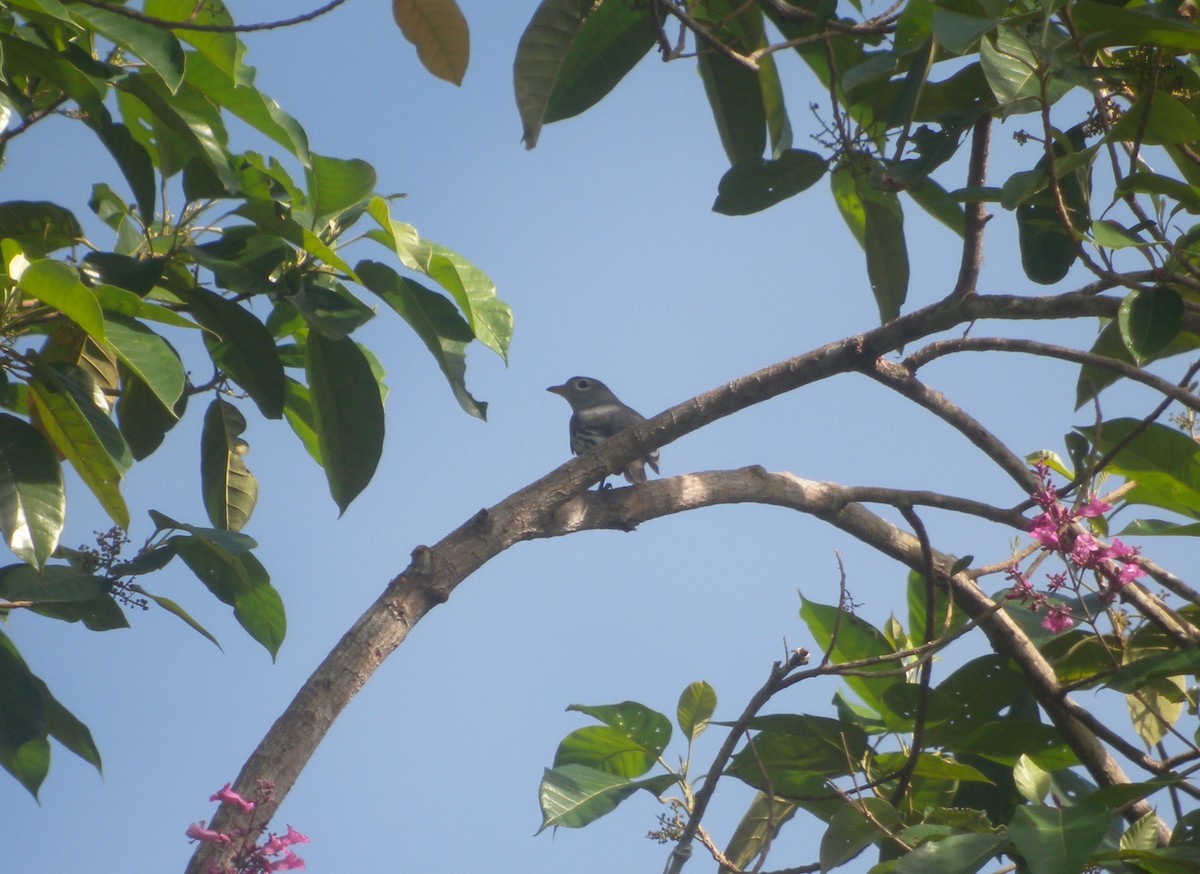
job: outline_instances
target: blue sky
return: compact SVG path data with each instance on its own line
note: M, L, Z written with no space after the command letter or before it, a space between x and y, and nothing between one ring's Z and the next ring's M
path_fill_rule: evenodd
M0 839L8 871L180 870L191 853L183 829L213 812L208 795L229 779L317 663L420 544L430 544L477 511L568 460L566 403L543 390L578 373L603 379L628 403L648 416L732 378L876 323L860 250L834 211L825 183L762 214L732 220L709 211L725 160L692 62L660 63L653 54L600 105L582 117L546 127L536 150L525 152L512 95L510 62L534 4L461 1L472 29L472 63L460 90L429 77L393 25L386 4L349 3L314 24L247 37L260 86L306 126L314 151L372 162L382 190L408 193L392 213L485 269L516 313L510 365L479 349L470 358L468 386L490 405L487 424L462 414L432 360L400 321L382 312L365 335L389 371L388 442L376 479L340 521L322 478L284 423L250 417L248 464L260 481L261 501L247 530L288 607L289 634L274 666L185 570L174 567L145 585L186 605L222 642L224 653L161 611L131 616L132 629L99 634L33 617L14 616L6 627L35 671L91 728L105 759L104 777L58 748L38 806L13 781L0 781ZM538 835L537 786L560 738L588 721L564 707L636 699L671 714L685 685L704 678L719 692L718 718L733 718L787 646L812 646L797 615L798 590L814 601L835 601L840 553L859 612L876 623L904 609L904 570L815 521L777 509L744 506L703 511L652 522L633 533L595 532L519 545L481 570L421 624L340 718L284 805L275 827L290 823L313 839L301 852L312 871L370 870L572 872L658 869L668 850L644 838L661 808L646 794L588 829ZM816 479L934 489L1013 505L1021 495L964 440L863 377L844 377L780 398L662 448L662 475L755 464ZM996 356L961 357L930 367L927 377L1023 452L1060 446L1060 434L1092 413L1072 414L1075 371L1068 366ZM119 180L107 156L60 119L13 141L0 182L3 199L54 199L83 213L91 182ZM136 544L151 533L146 508L202 523L197 450L199 403L159 453L126 478ZM946 294L958 269L957 239L905 205L913 276L906 311ZM982 291L1036 294L1021 274L1010 214L989 226ZM946 552L1003 558L1013 535L929 514L933 543ZM810 76L788 58L783 64L797 146L817 130L807 104L822 97ZM73 546L108 524L78 483L71 482L67 542ZM821 830L797 823L787 828L769 867L809 862ZM722 843L752 793L729 780L706 824ZM774 702L774 710L824 707L833 687L801 686ZM1032 326L1032 336L1090 344L1079 327ZM1113 391L1105 415L1146 409L1145 396ZM239 22L280 14L278 5L231 3ZM1010 151L1011 124L996 130L997 151ZM713 729L700 745L699 762L720 743ZM363 244L352 258L382 256ZM1008 159L1032 166L1032 151Z

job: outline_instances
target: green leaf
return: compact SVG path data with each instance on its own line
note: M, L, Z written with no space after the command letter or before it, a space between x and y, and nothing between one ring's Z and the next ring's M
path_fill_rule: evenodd
M730 839L724 851L726 859L741 870L749 870L752 862L775 838L781 826L792 818L797 808L796 804L772 798L763 792L757 792ZM720 868L721 874L728 874L728 869Z
M896 652L883 634L871 625L853 614L810 601L802 596L800 615L812 634L817 647L823 650L833 644L830 656L833 664L890 655ZM860 676L847 676L846 683L875 714L884 714L890 709L883 703L882 696L890 686L904 681L898 676L871 678ZM892 673L897 664L888 662L879 664L875 670ZM872 668L864 668L864 672L870 672Z
M523 127L523 141L527 149L535 148L543 124L579 114L606 96L649 50L655 39L648 6L628 3L592 3L587 0L542 0L518 44L513 70L515 99Z
M80 280L78 270L62 261L44 259L29 263L18 279L18 287L69 318L104 347L106 341L103 314L95 295Z
M284 415L289 425L308 453L318 464L323 466L319 441L316 430L315 415L312 407L311 394L308 387L289 377L286 381Z
M201 25L214 29L205 31L185 29L171 31L181 40L193 46L203 55L231 75L236 71L239 52L237 35L231 29L234 23L222 0L208 0L197 8L193 0L146 0L143 11L147 15L161 20Z
M226 69L203 53L190 53L187 60L186 81L209 98L215 104L228 111L289 151L306 167L311 163L307 137L304 130L296 120L281 109L277 103L252 85L252 68L240 67L236 72Z
M1064 807L1027 806L1019 807L1009 825L1008 834L1032 874L1059 874L1063 872L1080 870L1089 854L1095 849L1107 831L1111 820L1111 813L1103 808L1086 806Z
M766 145L766 114L757 73L715 51L699 53L697 60L700 74L721 141L731 166L762 158Z
M1008 835L987 833L981 834L956 834L937 840L926 841L899 859L895 868L895 874L972 874L990 861L992 857L1000 853L1008 842Z
M184 76L184 52L178 41L171 32L158 26L105 9L74 4L69 8L72 17L144 61L157 73L173 94L177 90Z
M582 765L627 779L637 778L648 772L656 762L661 749L648 748L618 729L606 725L585 727L571 732L559 743L554 760L554 768L570 765Z
M1161 195L1179 203L1184 209L1193 214L1200 214L1200 190L1184 181L1166 176L1144 172L1136 172L1124 177L1117 183L1114 196L1121 197L1133 193Z
M864 797L851 804L842 805L829 823L820 843L819 858L822 871L829 871L855 858L866 848L879 843L892 834L903 828L903 822L894 807L882 798Z
M306 169L308 194L315 220L336 215L352 207L365 203L371 195L376 183L376 173L372 165L360 159L344 159L328 157L312 153L311 158L311 167Z
M261 322L243 307L208 290L197 287L187 291L186 299L196 320L219 339L215 341L205 337L213 362L248 393L266 418L277 419L282 417L284 388L284 374L273 337Z
M28 387L40 427L61 454L65 456L114 522L125 530L129 525L129 513L119 488L121 478L132 462L130 450L116 426L94 402L94 386L90 377L81 368L39 364Z
M1085 162L1066 172L1061 172L1061 163L1067 151L1061 140L1055 143L1056 166L1060 167L1059 186L1062 200L1073 229L1066 229L1058 211L1053 192L1048 188L1042 189L1016 208L1023 269L1030 279L1041 284L1053 284L1064 278L1078 256L1078 241L1090 225L1091 163L1096 152L1083 152L1083 135L1080 127L1067 132L1066 139L1076 155L1086 154ZM1036 165L1039 170L1045 170L1047 160L1045 156Z
M66 565L47 565L40 572L25 564L0 567L0 595L10 600L25 600L36 602L30 609L40 615L68 622L82 622L88 630L101 631L128 627L128 622L120 608L108 594L108 580L85 573Z
M1183 525L1162 520L1150 519L1139 519L1131 522L1118 533L1123 536L1200 536L1200 523L1194 523Z
M718 185L718 194L713 206L713 211L727 215L746 215L763 210L808 188L823 176L827 168L825 160L815 152L788 149L776 161L759 157L746 160L732 166L723 176Z
M45 683L35 676L34 680L40 689L45 706L46 724L49 735L77 756L95 767L98 771L102 771L102 764L99 751L86 725L76 717L52 695Z
M456 85L461 85L469 61L469 36L467 22L454 0L392 0L393 18L407 40L416 46L419 60L432 75Z
M242 460L249 446L240 435L246 430L246 420L234 405L216 397L210 404L205 414L201 436L201 449L200 453L202 490L206 512L211 523L218 528L236 532L241 530L248 521L254 509L258 494L258 483Z
M703 681L696 681L689 685L680 696L677 708L677 723L689 742L694 740L708 725L717 705L717 696L711 685Z
M109 344L118 357L155 395L165 409L171 410L183 394L186 378L183 366L177 354L165 340L138 321L112 313L105 320L105 331Z
M149 510L148 514L156 526L155 533L163 531L183 531L202 539L213 543L222 550L236 556L253 549L258 545L254 538L242 533L229 531L222 529L195 526L177 521L156 510Z
M13 239L43 255L61 248L76 245L83 237L83 231L77 219L69 210L48 201L9 201L0 204L0 237Z
M44 736L32 739L17 747L10 747L0 743L0 765L24 786L36 799L40 786L48 772L50 759L50 749L48 740Z
M1140 361L1164 351L1176 338L1182 330L1184 308L1182 299L1178 293L1168 286L1159 285L1147 290L1134 290L1123 299L1119 309L1117 321L1123 342L1132 356Z
M169 542L173 543L181 558L208 589L222 602L233 606L236 619L253 639L266 648L274 660L286 633L286 621L282 599L269 582L269 575L251 552L229 553L215 539L198 534L173 536Z
M54 451L42 433L24 421L5 413L0 413L0 528L10 549L21 559L40 569L57 546L64 525L66 499L61 469Z
M366 287L380 297L410 325L438 363L460 405L468 413L482 419L486 417L486 403L478 401L468 392L465 384L466 348L473 335L470 328L445 298L414 281L401 276L389 267L377 262L363 261L356 264L356 270Z
M834 198L844 219L866 254L868 275L883 324L897 317L906 298L909 276L909 265L903 227L903 212L896 194L872 186L871 177L878 166L864 158L839 165L831 175Z
M1154 48L1187 52L1200 51L1200 30L1192 23L1176 16L1164 16L1155 14L1163 4L1149 5L1127 9L1091 0L1077 0L1072 6L1072 21L1079 30L1084 45L1089 50L1106 46L1148 45Z
M218 649L222 649L217 639L183 609L177 602L165 597L152 594L138 585L130 585L129 589L155 602L158 606L181 619L190 627L214 644ZM170 553L175 554L174 547Z
M549 827L581 828L610 812L622 801L640 788L636 782L581 765L569 764L560 768L546 769L539 790L539 800L544 819L538 833Z
M1148 145L1190 143L1200 138L1200 122L1185 104L1163 91L1150 91L1139 98L1129 110L1123 113L1106 138L1110 141L1134 141Z
M1188 436L1171 427L1154 423L1126 443L1126 438L1142 424L1139 420L1124 418L1102 422L1098 433L1095 427L1081 427L1076 430L1095 443L1099 452L1105 454L1119 443L1124 444L1107 469L1137 483L1124 497L1127 503L1156 506L1195 519L1200 519L1200 447Z
M384 411L378 383L366 358L350 338L330 340L318 332L310 332L306 348L306 369L320 453L332 497L342 513L373 477L382 452L384 433Z
M179 422L186 408L188 395L184 392L171 410L164 407L160 399L142 380L131 374L125 373L122 380L122 389L115 406L120 431L127 443L134 459L143 460L153 453L162 443L167 432Z

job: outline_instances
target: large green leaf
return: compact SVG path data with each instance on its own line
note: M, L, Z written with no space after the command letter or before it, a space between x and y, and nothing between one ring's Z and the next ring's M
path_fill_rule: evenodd
M181 558L201 581L219 600L233 607L236 619L254 640L264 646L274 659L285 636L286 622L283 604L278 592L270 585L269 576L259 561L249 552L234 554L221 547L216 540L195 532L189 535L178 535L170 538Z
M519 41L514 66L514 89L518 112L523 126L523 141L528 150L536 146L550 100L556 89L574 42L579 36L589 15L595 11L597 5L589 0L542 0Z
M825 159L811 151L788 149L776 159L752 158L733 165L723 176L718 185L718 193L712 210L727 215L746 215L763 210L808 188L822 177L828 168Z
M538 832L548 827L581 828L610 812L622 801L641 788L639 783L581 765L569 764L560 768L546 769L539 790L539 799L544 819Z
M466 348L474 334L446 298L397 273L388 266L373 261L363 261L356 265L356 270L366 287L379 296L409 324L434 357L450 385L455 397L465 411L480 418L486 418L486 403L478 401L467 391L465 383Z
M481 271L460 255L422 238L412 226L391 219L386 201L376 196L371 200L367 212L383 231L382 237L407 268L426 274L451 293L467 321L475 338L507 360L507 352L512 336L512 315L510 307L496 296L494 283Z
M311 157L311 166L306 169L309 200L314 217L318 219L335 215L351 207L365 203L371 195L376 183L376 172L370 164L360 159L342 159L323 156L313 153Z
M129 447L134 460L143 460L153 453L162 443L167 432L178 423L186 409L188 394L182 393L172 409L165 408L158 396L138 377L127 372L122 375L122 389L115 404L118 426Z
M831 184L834 197L843 218L865 252L868 276L883 324L897 317L906 298L909 278L909 264L903 228L903 213L896 193L877 188L873 183L873 164L864 158L842 163L831 175Z
M0 528L10 549L24 561L39 568L43 566L56 547L63 528L65 516L65 494L61 469L54 451L42 433L24 421L5 413L0 413Z
M69 622L82 622L89 630L102 631L128 627L128 621L120 608L108 593L110 585L106 579L90 575L68 565L48 565L39 571L26 564L8 566L0 569L0 595L9 600L35 602L29 609L41 615Z
M1078 30L1084 45L1091 49L1106 46L1148 45L1158 49L1174 49L1184 52L1200 52L1200 29L1179 15L1169 3L1149 4L1138 7L1125 8L1089 0L1074 0L1071 6L1072 22Z
M1032 874L1060 874L1064 872L1081 870L1085 860L1097 846L1107 831L1112 818L1112 813L1102 806L1079 805L1072 807L1050 807L1028 805L1019 807L1009 826L1008 834Z
M232 76L237 69L237 60L240 53L236 33L229 29L234 23L222 0L207 0L198 6L193 0L145 0L144 11L147 15L166 21L196 24L214 29L210 30L181 29L173 31L179 39L193 46L213 63Z
M392 0L393 17L406 39L416 46L420 61L431 74L459 86L467 69L469 57L469 35L467 23L455 0Z
M620 704L595 706L571 705L566 709L587 714L602 722L602 726L589 726L572 732L560 744L556 752L554 764L555 768L571 764L582 765L629 779L642 776L655 764L671 738L671 725L666 716L635 702L626 701Z
M263 324L245 308L210 291L197 287L188 291L187 297L192 313L201 325L217 337L216 341L205 337L213 362L249 394L265 417L276 420L283 415L284 373L273 337Z
M1104 422L1098 427L1083 427L1075 429L1090 439L1102 455L1123 444L1106 470L1123 476L1137 485L1123 496L1127 503L1156 506L1194 519L1200 519L1200 447L1186 434L1165 425L1153 423L1126 442L1134 430L1141 430L1143 424L1137 419L1123 418Z
M1135 290L1125 297L1118 311L1117 324L1126 347L1136 360L1141 361L1161 353L1168 348L1181 332L1183 322L1184 306L1180 294L1168 286L1159 285L1147 290Z
M171 32L155 25L105 9L81 4L73 4L70 8L71 16L147 63L160 76L171 92L175 92L182 81L184 73L184 54L179 42Z
M17 287L66 316L78 325L102 346L106 343L103 313L95 296L82 282L76 268L58 260L44 259L31 262L20 274Z
M306 167L311 162L306 133L297 121L289 115L272 99L252 86L253 70L244 67L237 71L226 70L205 53L188 53L185 80L217 104L288 150Z
M1072 225L1071 229L1064 227L1053 191L1047 186L1017 206L1017 219L1023 268L1030 279L1041 284L1053 284L1063 279L1078 256L1080 235L1090 226L1091 163L1096 152L1084 150L1082 127L1076 127L1066 133L1066 144L1057 140L1053 148L1057 167L1062 168L1061 160L1069 153L1081 156L1081 162L1070 165L1070 169L1059 173L1058 183L1063 205ZM1044 155L1039 161L1036 169L1045 173L1048 159Z
M332 497L342 513L373 477L382 452L384 433L384 411L378 382L365 356L351 339L330 340L314 330L309 335L306 347L306 371L321 457Z
M83 238L82 228L73 214L65 208L47 201L9 201L0 204L0 237L16 240L33 251L44 255L57 249L75 245Z
M61 454L65 456L111 518L122 528L129 528L129 512L119 489L121 478L132 462L132 455L121 433L105 412L95 405L92 379L79 368L43 364L38 366L29 387L40 427Z
M992 857L998 854L1008 842L1008 835L988 833L956 833L940 839L927 841L921 844L913 851L902 856L895 867L895 874L971 874L992 861Z
M105 331L108 342L118 357L155 395L165 409L171 410L179 400L185 387L186 377L182 363L177 354L164 339L136 320L115 314L105 317Z
M209 520L215 527L231 531L240 531L248 521L254 509L258 494L258 483L242 460L249 446L240 436L246 429L246 420L236 407L220 398L214 398L205 414L200 443L201 487L205 507Z
M894 653L895 649L876 628L855 615L828 605L819 604L802 597L800 616L809 629L817 646L822 649L834 645L829 655L834 664L878 657ZM847 676L846 683L876 714L885 714L889 709L881 698L889 687L904 680L901 676L873 678L858 676ZM883 672L893 672L896 664L882 662L876 670ZM865 668L863 672L871 672L871 668Z
M741 870L750 870L750 863L773 842L781 826L793 817L797 809L795 804L770 797L767 793L757 792L728 842L724 852L726 859ZM722 867L719 874L729 874L729 869Z
M883 798L865 797L853 803L846 803L834 814L820 843L819 856L822 871L829 871L855 858L868 847L880 843L903 827L903 823L896 809Z
M762 158L767 143L766 112L757 73L715 51L705 51L698 56L698 67L722 145L731 165Z

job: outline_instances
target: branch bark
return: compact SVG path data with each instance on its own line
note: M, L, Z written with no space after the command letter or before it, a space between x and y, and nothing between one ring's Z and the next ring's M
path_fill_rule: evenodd
M1115 316L1118 301L1087 290L1048 297L986 296L970 295L933 304L866 333L840 340L742 377L681 404L613 438L472 517L432 547L416 546L409 566L387 584L383 592L347 632L310 677L241 769L234 788L248 793L259 779L275 784L272 810L258 810L259 817L270 817L287 794L332 723L375 670L430 610L447 600L457 586L489 560L518 542L597 528L628 530L649 519L715 504L757 502L792 508L818 517L918 571L925 566L918 541L853 501L868 495L830 483L816 483L786 474L769 474L759 468L676 477L602 493L583 493L586 488L636 457L741 409L835 374L874 370L877 359L919 339L982 318L1013 320ZM1051 669L1021 631L963 573L943 582L960 595L967 613L979 619L995 649L1014 658L1028 674L1038 698L1095 779L1103 785L1127 780L1101 743L1068 712ZM201 843L188 866L189 874L201 874L223 861L221 846ZM226 832L239 823L242 811L225 803L208 827ZM1020 514L991 508L994 519L1020 527ZM954 559L934 552L935 567L944 576ZM920 504L916 494L889 493L896 501ZM1145 813L1145 803L1130 810Z

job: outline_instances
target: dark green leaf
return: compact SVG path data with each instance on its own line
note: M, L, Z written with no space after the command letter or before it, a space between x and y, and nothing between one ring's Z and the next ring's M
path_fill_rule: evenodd
M217 336L217 340L206 339L210 354L215 364L223 370L249 394L265 417L276 420L282 416L284 389L284 373L272 335L255 316L239 305L205 289L196 287L188 292L187 299L194 316L203 327Z
M866 848L879 843L904 827L901 819L894 807L882 798L864 797L855 802L843 805L833 817L820 843L819 857L822 871L829 871L855 858Z
M39 572L29 565L9 565L0 570L0 595L12 601L23 600L35 602L30 608L34 613L68 622L82 622L89 630L100 631L128 627L128 622L120 608L109 595L107 581L65 565L48 565Z
M167 409L151 389L134 375L126 373L122 382L122 390L116 401L116 412L120 431L127 443L134 459L143 460L153 453L162 443L166 433L178 423L186 408L188 395L182 392L173 409Z
M724 851L725 858L741 870L749 870L754 859L773 841L782 825L792 818L797 808L796 804L772 798L763 792L758 792L740 821ZM720 868L720 874L730 874L727 868Z
M241 530L248 521L254 509L258 494L258 484L242 460L249 446L240 435L245 431L246 421L236 407L220 398L215 398L210 404L205 414L201 438L200 454L202 493L209 521L217 528L236 532Z
M1059 189L1072 229L1065 228L1052 191L1048 188L1041 190L1016 208L1023 269L1030 279L1041 284L1053 284L1063 279L1078 256L1080 235L1090 226L1091 158L1085 163L1059 175ZM1075 153L1082 152L1083 136L1080 127L1067 132L1067 138ZM1066 155L1066 148L1059 140L1054 147L1056 156ZM1038 163L1038 169L1044 169L1047 161L1044 156Z
M1140 430L1143 423L1134 419L1123 418L1103 422L1099 429L1085 427L1075 429L1094 442L1100 453L1105 454L1119 443L1124 444L1107 469L1137 483L1124 497L1128 503L1156 506L1195 519L1200 518L1200 448L1190 437L1171 427L1154 423L1126 443L1126 438L1136 429Z
M356 266L356 271L366 287L380 297L410 325L434 357L450 385L455 397L465 411L480 418L486 418L486 403L477 401L467 390L465 385L466 347L473 334L468 326L445 298L414 281L401 276L388 266L372 261L361 261Z
M136 585L131 585L130 590L142 595L156 603L159 607L176 616L220 649L219 641L177 603L171 599L155 595ZM173 546L170 551L174 554Z
M382 451L384 432L384 412L378 383L366 358L350 338L330 340L318 332L310 332L307 345L306 368L320 453L332 497L342 513L373 477Z
M173 31L178 38L198 49L201 54L232 76L236 72L245 73L238 69L238 42L236 34L230 29L234 23L222 0L208 0L198 7L193 0L145 0L144 14L166 21L203 25L215 29L209 30L182 29Z
M1063 872L1080 870L1085 860L1107 832L1112 814L1107 809L1087 806L1063 807L1047 807L1027 805L1019 808L1009 826L1008 835L1025 861L1031 874L1059 874Z
M895 868L895 874L972 874L991 861L993 856L999 853L1008 842L1008 835L991 833L977 834L951 834L943 839L927 841L899 859Z
M66 500L61 469L54 451L42 433L24 421L8 414L0 414L0 528L10 549L25 562L41 569L56 547L64 525Z
M172 92L177 90L184 74L184 53L178 41L171 32L155 25L105 9L74 3L69 9L73 18L145 61L157 73Z
M1159 285L1145 291L1133 291L1124 298L1118 311L1117 323L1126 348L1139 362L1166 350L1181 332L1184 308L1181 296L1168 286Z
M1175 49L1185 52L1200 51L1200 32L1193 23L1184 20L1176 14L1165 16L1154 14L1159 8L1170 4L1148 4L1142 7L1124 8L1091 0L1077 0L1072 6L1072 21L1079 30L1084 45L1090 49L1106 46L1148 45L1160 49Z
M215 539L197 534L173 536L171 540L182 559L207 588L221 601L234 607L235 617L252 639L264 646L274 659L285 636L286 622L282 600L269 581L269 575L252 553L244 552L236 555L226 550Z
M757 73L713 50L698 54L698 67L722 144L731 165L762 158L766 145L766 115Z
M83 231L74 215L68 209L46 201L9 201L0 204L0 238L11 238L43 255L58 249L77 244L83 237Z
M713 206L714 211L727 215L747 215L767 208L810 187L826 173L826 161L814 152L799 150L787 150L776 160L754 158L743 161L731 167L723 176L718 186L718 194Z
M818 604L802 597L801 618L807 625L817 647L823 650L832 643L831 659L834 664L889 655L895 652L882 633L859 617L831 606ZM848 676L845 681L876 715L887 711L881 697L890 685L903 682L903 677L895 676L875 678ZM896 666L892 661L878 664L877 671L892 672Z

